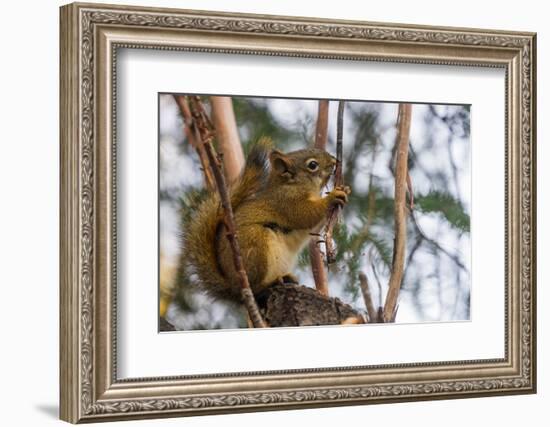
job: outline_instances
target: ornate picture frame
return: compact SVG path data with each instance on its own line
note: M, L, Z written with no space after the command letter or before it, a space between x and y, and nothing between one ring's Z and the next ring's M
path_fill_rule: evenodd
M536 392L536 153L536 34L528 33L284 17L76 3L61 7L60 134L61 138L60 301L60 350L61 418L72 423L98 421L361 404L511 394ZM116 322L117 304L117 236L116 65L118 48L293 57L416 64L502 68L505 73L505 177L505 255L505 329L504 358L493 359L321 368L166 377L118 379Z

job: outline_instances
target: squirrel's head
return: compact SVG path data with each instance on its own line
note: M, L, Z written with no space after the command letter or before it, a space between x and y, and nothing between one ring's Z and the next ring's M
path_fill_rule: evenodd
M277 181L288 184L296 184L307 187L313 192L319 192L327 183L334 170L336 163L336 159L324 150L314 149L303 149L287 153L283 153L277 150L272 150L270 157L271 164L274 177Z

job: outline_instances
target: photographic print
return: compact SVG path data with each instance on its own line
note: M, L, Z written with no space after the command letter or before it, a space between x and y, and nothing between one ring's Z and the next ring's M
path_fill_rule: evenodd
M200 415L536 393L536 33L416 25L76 3L60 8L60 418L73 423Z
M471 257L470 222L471 185L470 154L470 106L353 100L304 99L160 93L158 98L159 130L159 307L161 331L247 328L259 325L273 327L459 321L469 321L472 286L470 279ZM252 294L243 294L243 269ZM228 218L223 193L231 204L232 218Z

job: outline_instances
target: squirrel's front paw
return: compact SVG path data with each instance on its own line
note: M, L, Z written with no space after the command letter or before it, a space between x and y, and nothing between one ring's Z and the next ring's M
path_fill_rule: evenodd
M331 191L328 196L330 199L330 205L344 206L348 201L348 196L351 192L351 188L348 186L338 186Z

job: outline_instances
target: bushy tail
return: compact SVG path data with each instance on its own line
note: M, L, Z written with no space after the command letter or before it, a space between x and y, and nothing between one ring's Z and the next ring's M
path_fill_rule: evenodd
M223 225L223 211L217 191L213 191L201 204L184 226L184 249L182 257L182 264L185 268L186 283L194 275L194 280L201 289L213 297L240 301L240 289L232 288L224 276L217 257L217 240L224 237L222 233ZM240 177L230 188L230 194L233 211L236 212L241 204L249 198L263 189L267 183L270 172L270 153L272 149L272 143L269 138L263 137L254 144L247 158L244 169Z
M244 168L240 178L231 189L231 203L234 211L247 199L260 191L266 186L270 172L270 154L272 150L272 142L270 138L262 137L254 144L247 158Z

